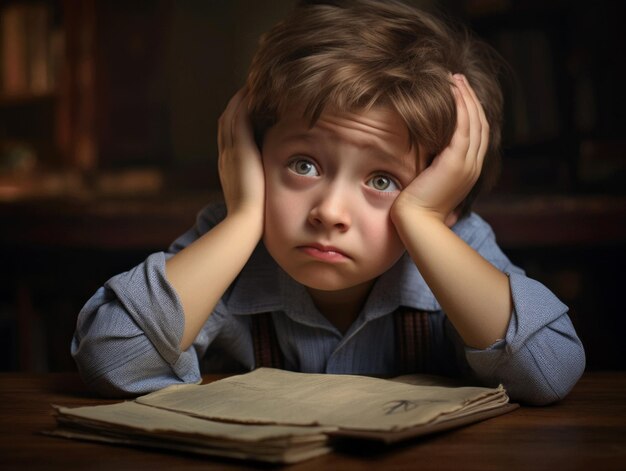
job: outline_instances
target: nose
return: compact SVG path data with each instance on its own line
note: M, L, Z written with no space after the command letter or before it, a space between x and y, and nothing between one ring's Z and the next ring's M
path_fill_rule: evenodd
M350 213L348 197L336 188L326 189L320 196L318 201L314 204L309 213L308 222L316 228L327 229L335 229L344 232L348 230L352 223Z

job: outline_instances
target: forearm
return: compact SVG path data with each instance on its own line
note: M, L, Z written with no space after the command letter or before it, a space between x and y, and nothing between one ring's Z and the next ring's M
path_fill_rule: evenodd
M394 207L391 215L397 230L409 254L450 320L467 345L476 348L485 348L504 337L510 320L512 305L509 281L507 276L492 265L453 232L438 218L416 209L410 205L398 202Z
M250 214L242 212L231 215L183 250L167 261L166 266L167 279L176 291L183 307L185 322L184 332L181 341L181 349L185 350L191 345L217 303L244 266L260 239L263 225L262 212L256 211Z

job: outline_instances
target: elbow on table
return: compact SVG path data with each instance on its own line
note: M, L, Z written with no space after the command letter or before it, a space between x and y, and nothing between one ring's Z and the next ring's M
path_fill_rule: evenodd
M94 378L87 378L81 374L84 382L90 390L105 398L130 398L138 396L142 394L141 392L135 392L136 388L134 383L130 382L126 383L122 383L114 376L105 373Z
M584 349L578 341L566 354L562 354L557 358L552 358L552 361L534 356L534 364L522 369L526 370L515 380L511 382L509 387L505 384L512 400L528 405L539 406L550 405L563 399L569 394L584 372L586 362Z
M89 340L79 341L76 337L72 340L71 353L77 367L80 377L88 388L92 391L104 397L119 398L128 397L133 395L133 386L132 382L126 383L120 380L125 377L116 373L119 368L113 368L108 365L110 358L103 358L101 350L89 344Z
M75 337L72 342L71 353L75 360L80 375L85 384L92 390L102 396L114 398L134 397L152 392L173 384L192 383L197 383L202 379L194 351L183 352L173 364L168 363L153 347L146 339L137 343L132 347L123 342L118 345L114 343L105 343L92 339L85 339L80 341ZM113 356L110 352L117 352Z

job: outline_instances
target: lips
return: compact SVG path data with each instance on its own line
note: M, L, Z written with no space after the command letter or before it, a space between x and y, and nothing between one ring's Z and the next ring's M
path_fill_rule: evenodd
M299 250L312 257L319 260L329 262L338 262L348 260L350 257L345 252L335 247L314 243L301 246L298 247Z

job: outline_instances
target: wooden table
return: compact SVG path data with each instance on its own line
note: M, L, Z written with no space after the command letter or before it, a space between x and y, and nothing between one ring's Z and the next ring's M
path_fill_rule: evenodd
M595 372L585 374L568 398L555 405L541 408L523 407L512 413L460 429L429 437L418 439L389 448L361 445L288 467L295 470L369 470L373 469L466 470L587 470L598 471L626 469L626 372ZM41 435L40 431L54 427L50 403L72 406L110 403L87 392L75 373L44 374L0 373L0 470L63 469L100 469L113 470L126 469L175 470L272 469L272 466L75 441Z

